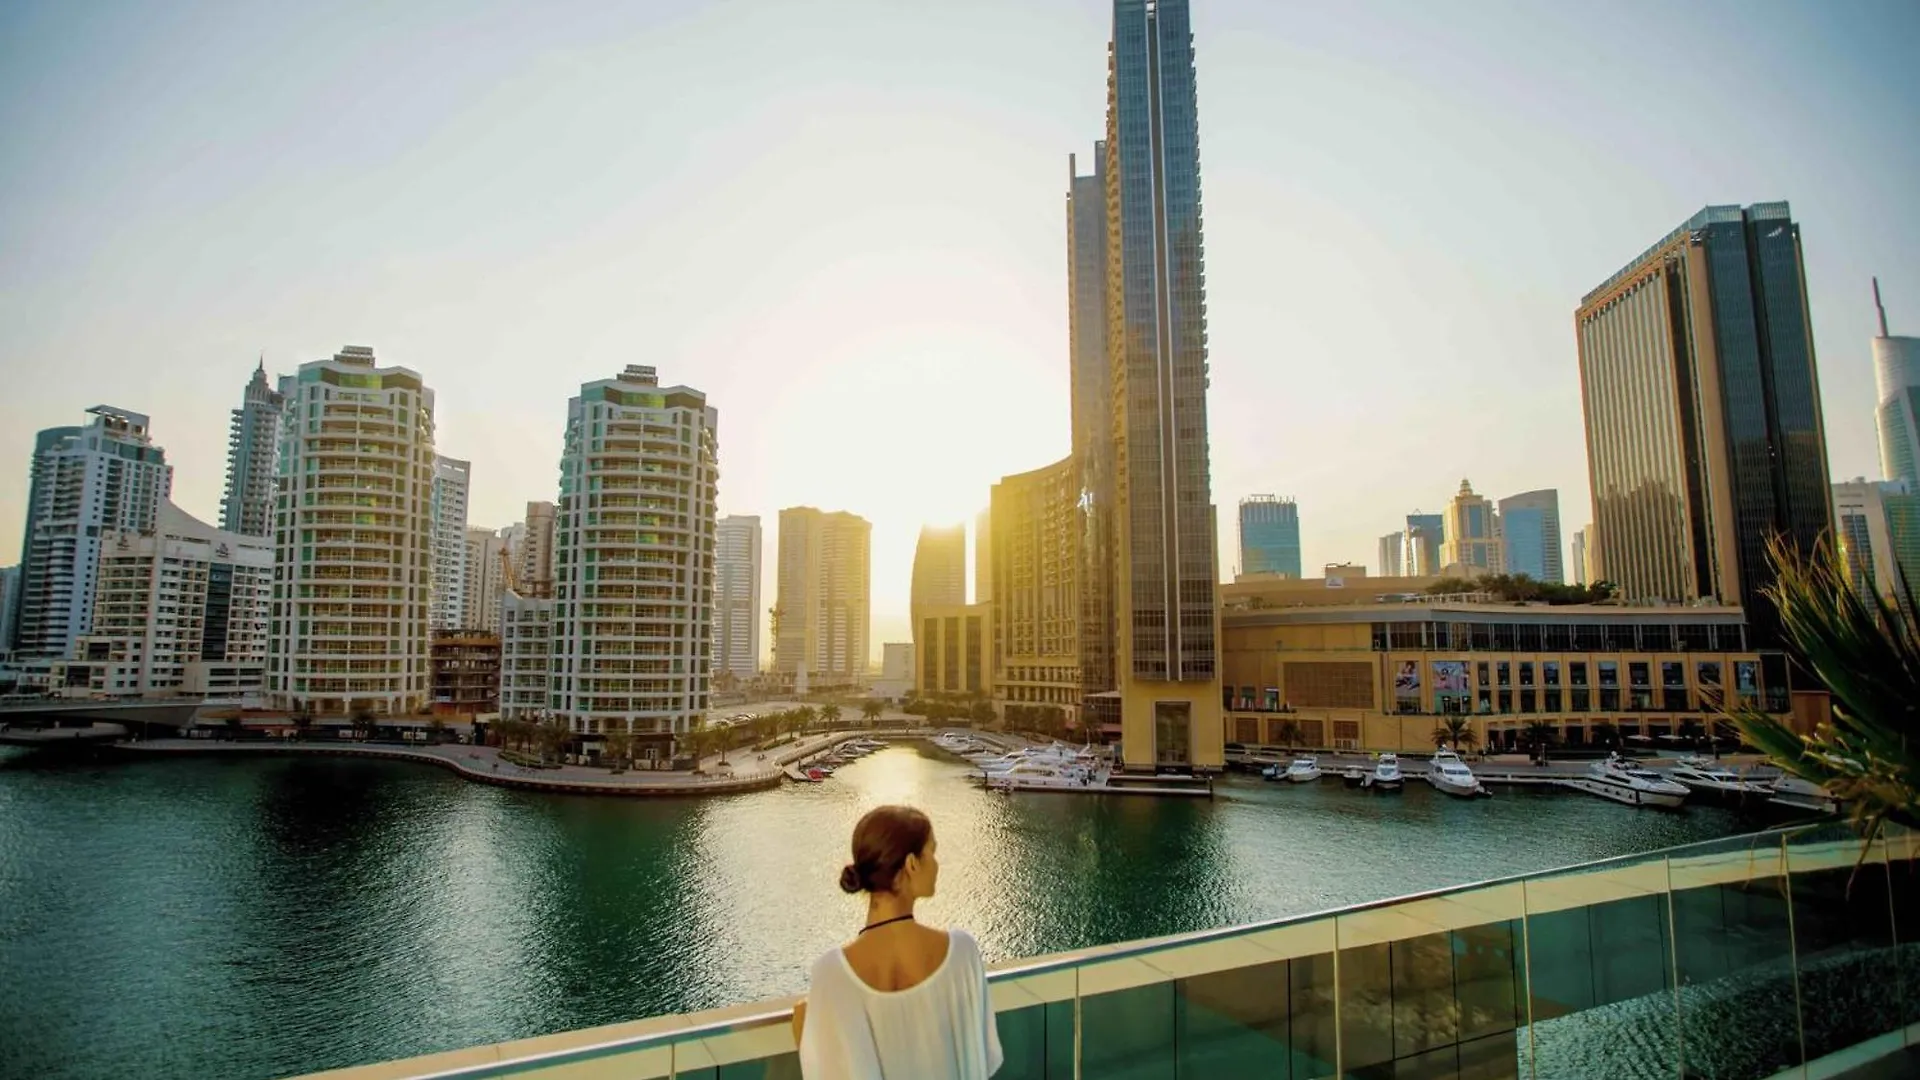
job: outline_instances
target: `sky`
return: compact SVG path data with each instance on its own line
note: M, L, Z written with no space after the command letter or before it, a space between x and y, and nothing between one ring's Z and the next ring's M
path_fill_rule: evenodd
M904 639L913 545L920 523L971 520L1000 476L1048 464L1068 452L1066 158L1103 136L1109 6L1102 0L684 0L291 4L12 1L0 7L0 539L21 535L32 434L102 402L147 413L175 471L174 501L217 521L229 414L258 358L277 374L355 343L421 373L436 395L438 452L473 461L472 523L503 527L554 493L567 397L635 362L705 391L720 413L721 511L764 516L769 606L779 508L848 509L873 521L873 644ZM1789 200L1802 229L1832 474L1876 476L1869 277L1879 275L1894 332L1920 333L1920 81L1910 60L1920 7L1909 0L1570 3L1194 1L1212 379L1209 422L1224 577L1233 571L1233 504L1251 492L1299 500L1305 566L1375 562L1376 541L1417 508L1439 510L1464 478L1489 497L1557 487L1567 534L1591 519L1572 316L1581 296L1705 204Z

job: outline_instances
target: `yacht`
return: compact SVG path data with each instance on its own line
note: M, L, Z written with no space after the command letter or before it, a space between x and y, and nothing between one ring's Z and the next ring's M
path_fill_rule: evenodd
M1432 756L1426 778L1437 790L1450 795L1467 798L1486 796L1490 794L1453 750L1439 748Z
M987 776L984 782L989 789L1008 790L1047 790L1078 789L1104 785L1104 778L1089 767L1077 764L1051 762L1032 758L1005 771Z
M1682 805L1690 790L1681 784L1662 778L1659 774L1613 754L1603 761L1593 763L1586 777L1572 777L1561 781L1564 785L1618 802L1636 806L1675 807Z
M1285 772L1285 777L1289 782L1302 783L1320 780L1321 772L1316 756L1308 755L1295 759Z
M1681 758L1666 771L1667 778L1680 783L1695 793L1737 797L1770 795L1774 790L1766 784L1745 779L1714 759L1694 755Z
M1772 794L1768 804L1791 810L1812 812L1822 814L1837 814L1841 808L1840 800L1822 786L1789 773L1782 773L1773 782L1770 789Z
M1363 784L1373 790L1398 791L1402 789L1404 780L1396 753L1380 753L1370 776Z
M1346 787L1357 788L1362 786L1368 775L1367 771L1362 766L1353 765L1346 768L1342 773L1343 782Z

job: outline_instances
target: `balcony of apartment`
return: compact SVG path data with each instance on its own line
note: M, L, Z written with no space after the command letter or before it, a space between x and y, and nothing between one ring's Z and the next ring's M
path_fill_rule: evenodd
M997 1078L1161 1077L1851 1077L1910 1075L1920 1036L1920 877L1908 869L1920 843L1903 831L1864 847L1845 826L1819 826L1762 833L1274 921L1008 962L989 973L989 996L1005 1057ZM329 1073L330 1080L416 1077L481 1078L798 1076L788 999L657 1018Z

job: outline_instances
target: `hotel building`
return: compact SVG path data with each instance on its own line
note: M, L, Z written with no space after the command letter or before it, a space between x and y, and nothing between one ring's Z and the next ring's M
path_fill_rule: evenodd
M774 672L798 691L834 686L855 687L864 685L868 676L870 628L870 522L848 512L824 512L812 507L783 508L779 517L777 593L773 617Z
M991 597L990 690L999 705L1057 705L1068 723L1076 723L1086 694L1081 653L1083 608L1079 575L1084 544L1084 516L1078 503L1082 466L1072 455L1038 470L1003 478L991 491L992 535L988 541L992 552L994 590Z
M223 531L251 536L272 537L274 530L273 520L277 454L284 402L280 394L269 385L262 360L244 390L242 406L231 412L227 474L220 526Z

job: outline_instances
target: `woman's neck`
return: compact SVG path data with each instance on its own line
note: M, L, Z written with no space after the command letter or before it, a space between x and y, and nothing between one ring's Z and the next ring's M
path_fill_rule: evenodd
M892 893L878 893L870 896L868 913L866 923L870 926L878 922L896 919L913 914L915 899L910 896L903 897Z

